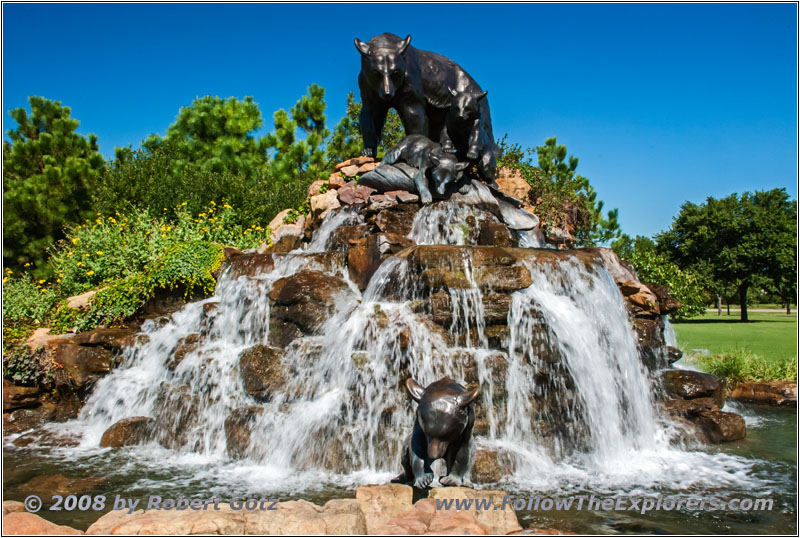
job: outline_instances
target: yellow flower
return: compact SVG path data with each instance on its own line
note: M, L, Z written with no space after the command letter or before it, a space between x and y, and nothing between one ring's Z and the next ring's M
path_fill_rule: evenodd
M205 217L208 215L205 213L201 213L197 216L201 217Z
M93 275L94 273L95 272L91 270L86 273L88 275Z
M77 261L76 266L82 266L85 264L82 262L78 262Z
M74 238L73 237L72 242L73 244L77 244L80 240L80 238L76 238L78 237Z
M216 204L213 200L209 202L211 203L209 204L213 205L217 205Z
M46 282L46 280L39 280L39 284L42 284Z
M96 251L97 256L98 255L102 255L104 254L103 251L98 251L100 250Z
M47 291L47 289L46 288L42 288L41 291L42 293L46 293Z
M24 264L24 267L29 267L31 264L28 262Z
M167 237L166 234L161 234L162 239L163 238L166 238Z
M167 209L166 206L165 208L164 206L163 211L165 211L166 213Z
M113 223L116 223L116 221L113 217L109 217L108 220Z
M222 206L227 209L232 209L232 206L231 206L226 203Z
M60 283L61 281L60 277L59 279L56 280L57 283Z
M13 272L10 268L6 268L6 272L9 274L13 274Z
M9 277L5 276L3 278L3 283L7 282L8 278Z
M186 206L187 204L188 203L185 202L181 203L181 206Z

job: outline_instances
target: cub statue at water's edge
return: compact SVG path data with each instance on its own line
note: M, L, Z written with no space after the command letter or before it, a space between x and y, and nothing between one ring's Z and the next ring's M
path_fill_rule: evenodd
M410 46L411 36L402 39L390 32L373 37L368 43L354 39L356 47L361 54L361 69L358 79L362 103L359 120L364 146L363 156L375 157L388 110L393 107L400 116L406 135L422 134L437 142L445 125L445 119L453 99L450 89L478 94L483 91L473 78L457 64L444 56ZM492 129L488 100L484 98L480 102L480 118L485 133L492 139Z
M431 465L437 459L444 458L447 474L438 479L443 486L459 486L468 484L467 478L475 458L475 446L472 440L472 432L475 420L475 415L472 403L480 395L477 388L471 391L447 377L445 377L424 388L411 378L406 381L406 388L410 396L419 404L413 430L404 447L401 460L403 472L391 482L411 484L418 488L428 487L432 482L434 477Z

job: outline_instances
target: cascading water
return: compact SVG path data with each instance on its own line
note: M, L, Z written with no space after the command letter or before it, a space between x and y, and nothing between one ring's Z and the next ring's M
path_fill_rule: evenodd
M687 484L728 484L745 480L750 465L734 457L688 451L670 445L671 426L656 417L649 378L638 357L635 338L616 285L600 262L590 267L575 260L526 263L532 284L511 294L506 337L490 342L485 323L491 290L481 289L473 275L472 249L460 250L466 285L445 290L450 319L436 325L420 305L432 298L404 258L387 258L362 294L350 280L343 266L323 262L316 253L324 252L337 226L358 221L356 214L344 210L330 213L306 249L273 256L275 263L259 274L238 277L232 266L219 278L215 296L186 306L163 324L145 322L139 344L127 350L121 366L99 382L78 418L68 429L82 432L82 447L96 447L104 431L118 420L135 416L154 417L158 443L168 452L228 470L214 474L217 480L246 480L259 475L258 488L285 488L290 476L293 484L347 484L386 480L398 471L400 448L412 425L414 407L400 388L409 375L425 385L444 376L482 387L475 435L480 448L504 451L512 460L513 472L505 481L517 489L574 489ZM272 350L269 294L276 282L308 269L341 279L348 284L330 315L314 334L297 338L280 353L279 366L286 373L266 398L257 399L244 391L240 363L242 352L260 345ZM248 411L250 436L237 460L229 457L225 422L238 410ZM143 458L164 458L165 450L154 444L129 449ZM461 242L461 236L445 238L423 233L415 227L412 237Z

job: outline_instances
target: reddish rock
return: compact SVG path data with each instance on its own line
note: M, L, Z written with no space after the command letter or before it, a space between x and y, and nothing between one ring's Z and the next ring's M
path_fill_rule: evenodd
M739 382L730 394L730 398L748 403L763 404L777 406L797 407L797 383L788 381L774 381L770 382Z
M396 190L394 191L388 191L384 193L388 199L395 201L399 203L414 203L419 201L419 196L410 192L402 190Z
M34 330L27 340L28 349L32 353L34 352L40 347L47 349L55 346L62 341L70 341L75 335L70 333L66 334L50 334L52 329L48 328L39 328Z
M339 201L343 204L348 205L366 203L370 195L376 192L376 190L366 186L356 186L355 182L350 182L339 188L336 192Z
M381 210L374 218L374 223L382 232L395 234L403 236L408 236L411 232L414 220L419 207L415 205L407 204L400 204Z
M719 389L721 385L720 379L710 374L688 370L664 370L661 375L662 381L667 392L675 396L688 399L713 396L715 391Z
M243 276L255 276L272 271L274 268L274 260L272 254L268 253L259 254L255 253L253 254L246 254L235 258L229 262L230 266L230 278L237 278Z
M61 474L53 475L40 475L33 478L18 488L26 494L35 494L43 498L48 498L52 495L79 495L90 491L108 480L103 477L67 477Z
M512 246L513 240L510 232L506 226L502 223L489 221L488 220L481 223L480 234L478 244L481 245L508 247Z
M26 387L15 385L10 380L3 380L3 412L8 412L18 409L34 407L39 404L39 389L36 387Z
M268 297L275 303L271 312L271 319L277 319L292 323L308 334L313 334L334 310L336 302L342 299L346 300L354 294L345 281L340 278L317 271L303 270L290 276L278 280L274 283Z
M356 489L356 496L365 518L367 534L377 534L378 529L396 517L412 508L413 489L409 486L400 484L385 484L383 485L373 485L361 486Z
M526 201L531 190L530 185L524 180L520 171L516 169L502 167L498 171L496 181L500 190L507 195L522 201Z
M312 182L307 191L307 196L312 197L317 195L322 194L321 191L324 184L325 186L327 182L323 180L317 180Z
M370 280L385 258L400 251L409 246L413 245L412 241L402 235L387 233L382 233L368 236L351 243L347 253L348 269L351 280L358 285L359 289L365 290Z
M329 177L328 181L330 188L337 189L343 187L346 183L345 179L337 172L335 172Z
M511 457L508 453L502 450L494 450L480 449L476 451L476 456L472 471L471 479L478 484L494 483L511 474L513 470Z
M350 166L354 166L359 167L364 164L369 163L376 162L374 158L370 157L360 156L342 162L335 165L334 169L334 173L338 172L345 167Z
M234 458L241 458L246 455L249 447L252 430L253 425L257 416L263 413L263 408L259 406L250 406L236 409L225 419L226 444L228 455Z
M284 353L282 349L261 345L256 345L243 352L240 357L240 371L246 392L259 399L268 400L276 389L284 386L286 382L286 373L281 361Z
M683 306L671 293L670 289L666 286L652 283L643 283L657 297L660 314L670 314L675 312Z
M702 412L695 422L710 443L730 442L746 438L746 427L744 419L740 416L736 414L717 410L711 410Z
M13 512L3 516L3 534L8 535L80 535L84 533L68 526L57 525L46 520L34 514L26 512Z
M66 341L58 344L54 352L53 361L63 366L56 370L55 380L56 386L74 386L80 388L93 384L96 380L113 370L114 362L112 352L104 347L96 346L82 346L70 341Z
M133 328L129 327L118 327L116 328L101 328L79 333L74 336L73 341L77 344L87 346L102 346L109 349L117 350L135 344L136 335L137 331Z
M117 448L141 444L152 439L155 425L154 418L139 416L120 420L107 429L103 435L100 442L100 447Z

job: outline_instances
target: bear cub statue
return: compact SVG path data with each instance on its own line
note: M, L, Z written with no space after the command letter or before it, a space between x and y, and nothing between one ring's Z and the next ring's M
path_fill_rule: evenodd
M419 403L414 428L404 447L401 462L404 471L391 482L408 484L418 488L427 488L432 482L434 477L431 465L437 459L444 458L447 474L438 479L443 486L460 486L469 484L467 477L474 461L475 449L472 437L475 415L472 403L479 395L479 389L469 390L447 377L445 377L424 388L411 378L406 381L406 388L411 398Z
M432 202L432 196L428 183L428 172L430 169L436 192L443 197L449 185L457 182L462 179L464 170L470 165L466 162L459 162L454 154L443 152L440 145L432 141L424 135L409 135L404 138L390 151L384 157L381 164L391 165L399 161L404 162L418 169L414 180L416 188L422 202L426 204Z
M443 151L457 154L458 158L477 165L478 176L486 183L495 188L499 188L495 180L497 165L495 153L495 144L491 135L487 132L481 117L481 101L485 99L488 92L481 92L459 91L449 88L453 101L447 115L445 125L440 137Z

